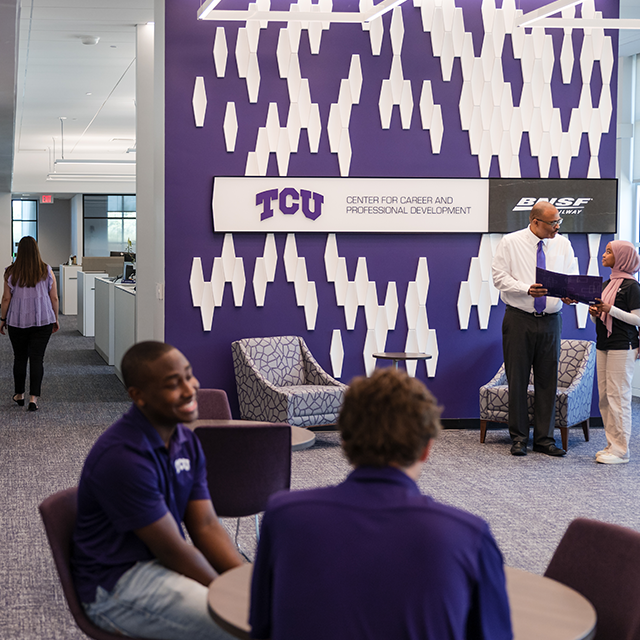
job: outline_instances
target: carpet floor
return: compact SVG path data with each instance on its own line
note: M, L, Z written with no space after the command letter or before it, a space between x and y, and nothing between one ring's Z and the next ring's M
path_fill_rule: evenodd
M39 411L31 414L13 404L12 353L8 338L0 335L0 490L2 498L0 513L0 586L0 639L5 640L73 640L85 637L75 626L64 600L36 506L51 493L77 484L83 461L94 441L129 405L127 394L114 373L95 352L92 338L83 338L77 331L75 317L61 317L61 330L52 337L45 360L45 377ZM437 441L419 482L422 491L443 502L474 512L489 522L507 564L542 574L570 520L580 516L616 523L640 531L640 493L638 444L639 400L634 400L634 429L630 464L613 466L595 464L594 454L606 444L603 429L592 429L590 442L585 442L580 429L571 430L568 456L558 459L530 452L524 459L510 456L507 430L489 431L485 445L479 443L479 430L446 430ZM292 489L302 489L338 483L349 473L349 466L342 454L337 432L318 432L315 447L292 455ZM238 541L249 558L255 554L255 532L252 517L241 520ZM229 531L235 536L235 521L224 521Z

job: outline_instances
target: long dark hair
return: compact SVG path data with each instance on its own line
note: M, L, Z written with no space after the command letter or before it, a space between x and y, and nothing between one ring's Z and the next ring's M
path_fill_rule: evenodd
M45 280L48 276L48 269L47 264L42 261L37 243L33 237L29 236L25 236L19 241L17 255L14 263L5 269L5 280L9 280L11 276L13 286L18 285L22 287L35 287L38 282Z

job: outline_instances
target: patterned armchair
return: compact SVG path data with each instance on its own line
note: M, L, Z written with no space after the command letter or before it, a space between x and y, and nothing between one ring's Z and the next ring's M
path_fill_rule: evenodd
M304 427L336 423L346 386L329 376L319 365L301 337L291 336L274 337L242 339L232 343L233 360L241 415L242 419L275 422L286 422L293 426Z
M585 440L589 442L589 423L595 367L595 345L592 341L574 340L562 340L558 371L558 385L556 397L556 409L555 426L561 430L563 448L567 450L568 440L568 429L574 426L582 426ZM508 423L508 389L504 363L492 380L480 388L480 408L481 442L485 442L487 421ZM533 420L534 393L533 388L533 374L531 374L528 390L528 409L530 421Z

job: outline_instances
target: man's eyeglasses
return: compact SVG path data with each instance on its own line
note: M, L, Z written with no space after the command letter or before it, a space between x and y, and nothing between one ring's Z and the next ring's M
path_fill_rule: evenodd
M556 220L551 221L547 221L536 218L534 219L538 221L551 226L560 226L564 220L560 218Z

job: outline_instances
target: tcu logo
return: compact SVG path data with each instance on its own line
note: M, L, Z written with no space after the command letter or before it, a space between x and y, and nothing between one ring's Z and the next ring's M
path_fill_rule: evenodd
M187 458L177 458L174 463L177 475L182 471L190 471L190 460Z
M256 205L262 205L262 211L260 217L261 221L269 218L274 215L274 211L272 207L272 203L277 200L280 211L286 215L294 215L301 207L304 215L311 220L315 220L322 214L322 205L324 201L324 196L318 193L313 192L301 188L300 193L292 187L282 189L279 193L278 189L273 189L261 192L256 195ZM310 205L313 199L313 207Z

